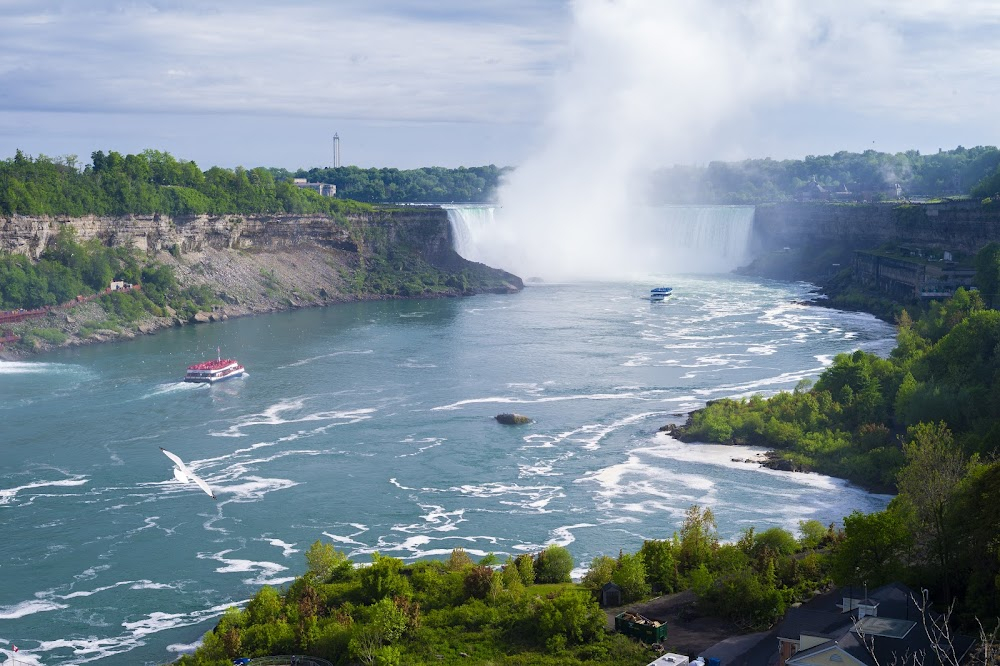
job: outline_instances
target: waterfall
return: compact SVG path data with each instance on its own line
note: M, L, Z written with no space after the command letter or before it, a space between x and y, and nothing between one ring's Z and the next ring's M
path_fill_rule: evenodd
M489 205L466 205L462 206L448 205L444 207L447 212L452 232L454 249L459 255L468 260L486 263L483 251L487 241L487 235L494 226L494 207Z
M504 208L487 205L446 205L456 252L464 258L511 271L519 275L563 279L631 280L639 276L687 273L724 273L746 264L752 259L750 251L755 209L751 206L690 205L630 206L611 219L595 219L587 215L585 202L577 201L554 214L539 214L515 226L505 219Z
M679 205L654 207L647 211L651 228L660 230L663 243L674 249L696 257L701 265L687 272L712 272L729 271L750 261L750 246L755 210L753 206L716 206Z

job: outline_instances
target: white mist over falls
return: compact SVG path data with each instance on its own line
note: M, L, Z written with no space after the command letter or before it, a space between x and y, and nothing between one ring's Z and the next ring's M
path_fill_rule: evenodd
M589 237L578 238L572 229L563 231L558 226L539 223L537 233L559 233L563 238L541 246L549 249L551 256L536 255L528 248L499 241L510 236L514 229L506 228L502 211L493 206L446 206L454 240L454 249L466 259L510 270L523 278L568 279L640 280L649 276L684 273L725 273L749 261L754 212L753 206L678 206L634 207L625 223L606 229L607 243L589 243ZM528 244L535 242L535 236L529 235L522 240ZM619 230L626 225L629 233L623 236Z
M745 238L752 223L752 209L650 208L645 202L650 173L657 168L723 159L740 152L739 144L760 111L777 101L797 93L817 63L847 38L838 25L834 5L767 0L737 4L711 1L581 0L573 2L568 64L554 79L541 138L532 155L515 169L501 188L493 222L486 224L480 213L462 213L466 227L459 251L471 251L470 258L529 277L559 280L632 280L643 275L729 271L746 258ZM473 252L466 243L472 236L477 242Z

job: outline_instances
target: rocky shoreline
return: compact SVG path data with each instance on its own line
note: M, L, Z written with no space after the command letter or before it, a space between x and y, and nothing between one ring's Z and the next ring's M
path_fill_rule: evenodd
M794 462L783 457L779 451L769 450L750 458L732 457L731 462L755 464L772 470L808 473L817 471L810 467ZM684 443L697 443L701 441L687 435L684 426L671 423L661 427L657 430ZM722 445L733 446L741 445L739 442L731 441L721 443Z

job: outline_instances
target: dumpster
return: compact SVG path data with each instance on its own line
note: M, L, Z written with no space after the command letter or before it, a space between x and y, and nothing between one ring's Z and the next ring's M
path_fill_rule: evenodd
M615 629L620 633L643 641L650 644L662 642L667 637L667 623L649 619L637 613L629 612L623 612L615 616Z

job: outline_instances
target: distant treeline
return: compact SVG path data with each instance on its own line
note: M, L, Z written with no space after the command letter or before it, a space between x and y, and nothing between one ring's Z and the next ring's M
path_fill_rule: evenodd
M483 203L494 201L501 178L513 168L490 165L479 167L461 167L454 169L431 167L408 170L389 168L374 168L364 169L354 166L305 170L301 169L293 174L285 169L271 169L271 173L279 180L295 177L306 178L311 182L335 184L337 188L337 197L372 203L416 203L420 202Z
M993 196L1000 188L1000 150L992 146L979 146L968 149L960 146L953 150L923 156L916 149L893 154L867 150L862 153L838 152L833 155L808 156L803 160L752 159L739 162L711 162L706 166L676 166L656 171L652 176L650 198L659 203L702 203L747 204L793 200L799 198L841 198L848 201L861 200L877 201L896 198L896 184L900 186L902 196L940 197L970 194L977 197Z
M203 172L193 161L179 160L165 152L147 150L137 155L98 151L91 154L92 163L81 169L75 155L53 158L41 155L34 159L18 150L13 158L0 161L0 214L41 215L115 215L159 213L173 215L213 214L300 213L335 214L348 211L351 205L296 186L290 181L276 180L269 169L259 167L251 169L213 167Z

